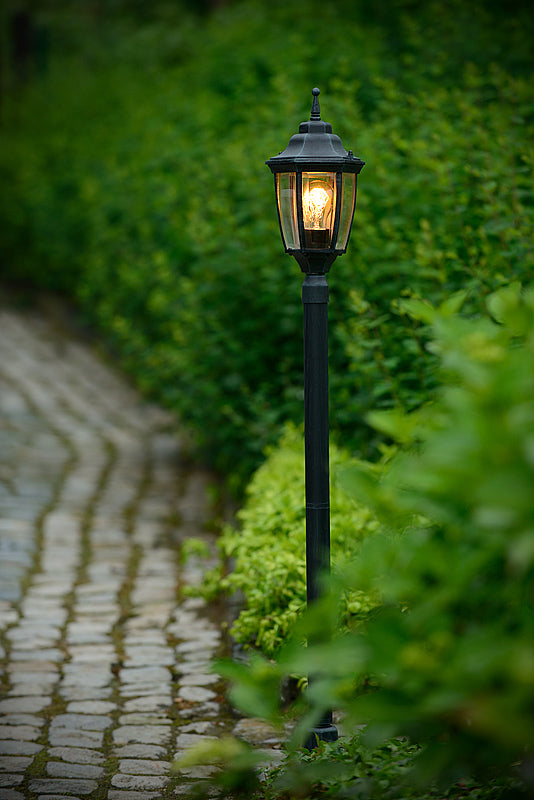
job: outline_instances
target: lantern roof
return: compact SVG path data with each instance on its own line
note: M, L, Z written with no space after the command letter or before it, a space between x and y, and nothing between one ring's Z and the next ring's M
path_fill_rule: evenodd
M266 163L274 173L304 169L318 170L324 169L347 172L359 173L365 163L343 147L340 137L332 133L332 127L330 123L321 120L318 96L321 92L317 87L312 90L313 98L310 120L300 124L299 133L292 136L285 150L278 155L271 158Z

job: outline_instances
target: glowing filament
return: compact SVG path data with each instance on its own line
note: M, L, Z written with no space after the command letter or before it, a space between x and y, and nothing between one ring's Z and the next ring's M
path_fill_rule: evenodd
M304 227L307 229L322 229L326 227L323 221L323 217L330 198L329 193L323 188L319 186L314 187L306 190L303 194L303 205Z

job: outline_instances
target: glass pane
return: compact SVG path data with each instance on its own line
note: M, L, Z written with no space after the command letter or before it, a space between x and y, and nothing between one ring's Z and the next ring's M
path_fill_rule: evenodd
M286 249L299 249L299 245L298 228L296 214L296 177L295 173L277 173L276 177L277 199L280 217L281 227L284 244Z
M302 172L302 205L305 240L305 248L310 249L325 249L330 247L334 222L336 202L335 173L327 172Z
M336 250L345 250L347 246L350 233L355 201L356 175L352 173L343 173L342 178L342 195L341 202L340 223Z

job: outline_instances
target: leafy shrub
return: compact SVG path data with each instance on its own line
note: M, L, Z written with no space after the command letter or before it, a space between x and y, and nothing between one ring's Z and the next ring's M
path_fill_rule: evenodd
M347 797L371 800L441 800L446 796L450 800L502 800L513 797L520 798L524 787L519 779L497 778L484 785L472 779L463 779L445 788L437 785L428 785L423 787L413 780L413 771L420 749L404 737L392 738L373 748L360 732L352 736L344 738L335 744L323 745L319 753L302 752L297 755L298 765L287 771L283 764L270 778L264 796L270 800L281 797L302 798Z
M402 299L416 294L438 305L458 289L468 292L466 310L480 314L487 295L514 279L528 280L533 272L530 232L533 211L529 172L530 145L520 141L532 121L526 91L527 83L513 81L496 67L488 74L468 65L459 85L453 88L441 85L400 97L398 85L380 80L379 116L370 127L353 122L354 129L361 131L358 146L369 160L361 177L361 189L352 240L356 245L332 270L333 361L332 391L337 400L335 424L352 444L359 434L366 442L370 435L356 422L370 411L397 406L412 410L430 398L435 387L435 362L426 349L428 337L425 327L402 312ZM505 109L510 98L524 105L526 116ZM519 206L509 200L520 197Z
M469 779L464 779L445 789L435 786L421 787L413 783L413 766L420 748L404 738L394 738L377 747L370 747L360 732L331 744L322 744L319 750L287 754L280 766L261 774L262 753L243 742L229 737L210 741L194 746L176 761L174 767L177 771L208 763L220 767L211 778L196 783L190 797L203 798L244 796L258 800L274 800L290 798L356 798L364 800L442 800L445 796L450 800L519 800L525 785L518 779L497 778L486 784Z
M278 650L306 605L304 469L303 432L291 427L285 433L277 447L271 451L248 485L245 503L238 513L239 527L227 526L218 541L222 559L221 566L205 578L203 590L209 598L223 591L230 596L237 591L242 598L242 607L231 633L238 644L257 647L269 655ZM377 529L377 522L369 511L351 500L333 480L331 495L331 556L334 569L357 552L363 539ZM364 618L374 605L373 598L355 589L344 600L344 614L355 619ZM349 455L332 446L330 456L333 475L348 461ZM225 568L229 563L232 569L225 575Z
M421 746L410 780L428 788L437 778L446 784L471 776L487 783L501 775L521 780L523 788L510 796L527 797L532 790L531 747L534 737L534 553L532 487L534 480L534 288L522 294L517 286L503 289L488 300L492 318L469 319L434 309L427 303L413 304L412 310L433 327L433 347L441 360L443 384L435 405L411 416L377 414L373 421L414 444L394 458L378 482L365 465L347 465L344 482L353 497L370 505L382 520L382 531L364 539L356 558L335 585L335 593L311 611L301 629L313 642L304 652L294 645L282 649L277 665L254 658L252 672L231 664L226 673L236 681L235 696L253 714L257 695L266 703L260 674L268 687L283 674L309 672L317 676L308 690L313 712L302 722L305 729L325 706L343 708L348 731L364 723L366 740L372 747L398 734ZM380 592L381 606L364 624L341 636L335 614L340 592L355 589ZM276 701L271 690L268 711L276 717Z

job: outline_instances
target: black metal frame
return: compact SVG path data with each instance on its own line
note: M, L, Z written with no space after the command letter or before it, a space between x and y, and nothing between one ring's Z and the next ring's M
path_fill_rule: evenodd
M276 194L276 175L282 173L295 173L296 207L300 248L287 248L284 240L280 209L277 201L278 217L285 251L296 258L303 272L307 274L325 274L337 256L345 252L347 248L336 248L341 216L342 173L352 173L356 175L355 197L357 189L357 176L364 165L363 161L344 148L340 138L332 132L332 126L321 119L318 97L320 91L315 87L312 92L313 98L310 120L299 125L299 133L292 136L286 149L266 162L274 176ZM324 172L336 172L336 203L333 233L330 247L325 249L313 248L306 248L305 244L302 205L302 172ZM354 214L353 206L350 225Z

